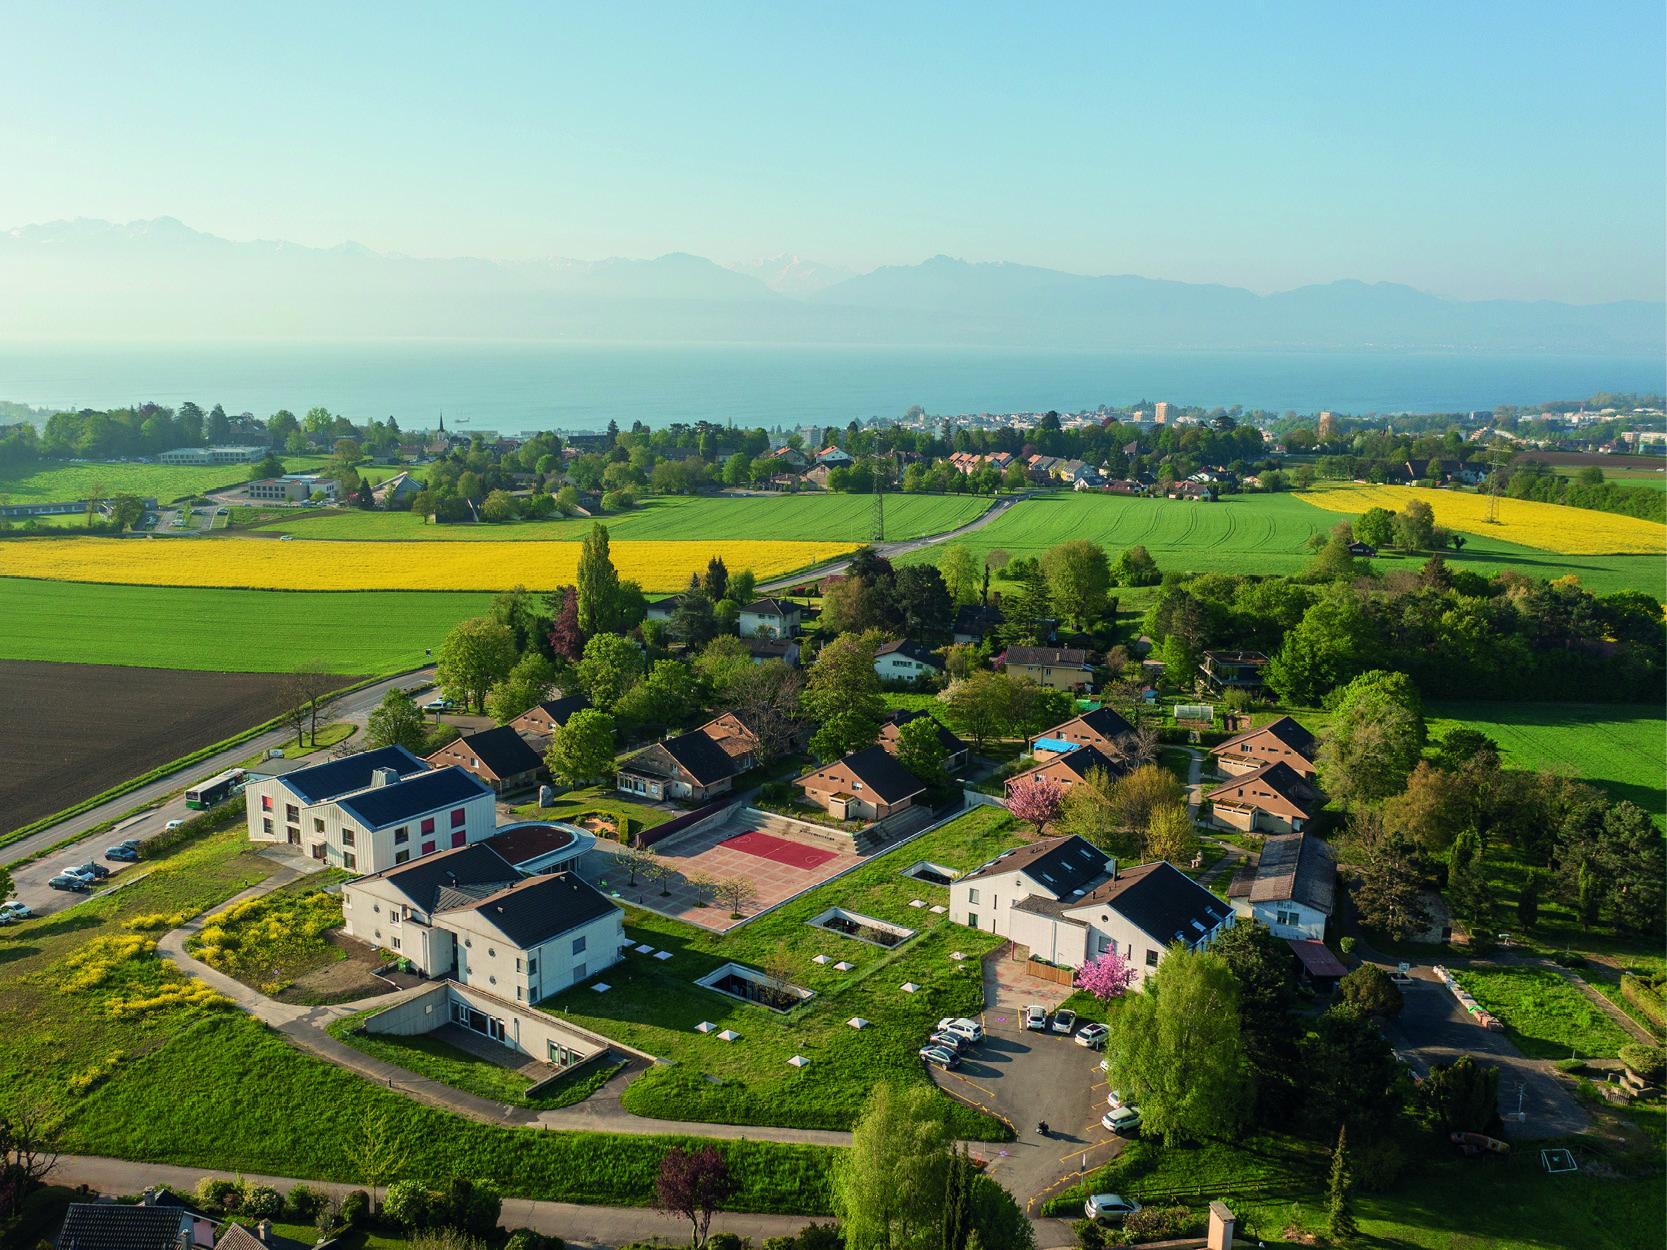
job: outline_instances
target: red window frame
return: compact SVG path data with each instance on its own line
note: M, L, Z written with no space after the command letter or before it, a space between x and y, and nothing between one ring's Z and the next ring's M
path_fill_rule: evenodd
M450 818L450 822L453 829L459 828L464 826L466 822L466 809L461 807L451 811Z

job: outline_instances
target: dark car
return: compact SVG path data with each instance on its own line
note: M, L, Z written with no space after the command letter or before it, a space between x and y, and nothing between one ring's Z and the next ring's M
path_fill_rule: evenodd
M104 879L110 875L110 869L94 861L89 861L76 867L75 871L82 874L89 874L95 879Z
M117 845L106 849L104 854L105 858L113 861L129 863L137 862L140 857L136 848L124 845Z
M61 890L79 892L87 892L90 888L89 882L84 878L65 873L53 877L47 882L50 888Z

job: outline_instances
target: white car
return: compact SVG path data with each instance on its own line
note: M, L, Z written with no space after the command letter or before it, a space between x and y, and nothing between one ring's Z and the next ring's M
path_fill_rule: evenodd
M1092 1049L1097 1049L1103 1045L1109 1036L1109 1028L1104 1024L1096 1022L1085 1025L1077 1033L1074 1039L1077 1044Z
M1051 1027L1053 1033L1065 1035L1070 1035L1075 1028L1077 1017L1075 1012L1069 1009L1061 1009L1055 1012Z
M1126 1136L1131 1134L1141 1126L1141 1116L1138 1108L1123 1106L1104 1114L1101 1120L1102 1126L1113 1133Z
M171 831L180 828L185 822L181 819L174 819L165 823L164 828L165 831Z
M13 900L0 905L0 923L9 923L30 918L33 914L31 909L24 902Z
M1108 1092L1106 1101L1109 1109L1116 1110L1124 1106L1124 1101L1120 1091L1114 1089Z
M1024 1028L1035 1031L1044 1031L1047 1026L1047 1012L1045 1008L1039 1005L1032 1004L1025 1007L1023 1013Z
M60 869L60 875L76 877L91 884L96 880L95 874L84 866L70 866Z
M976 1043L983 1040L984 1030L978 1022L964 1017L946 1017L939 1020L935 1032L951 1032L963 1037L969 1042Z
M1084 1211L1088 1218L1095 1221L1120 1222L1130 1215L1140 1210L1142 1205L1138 1201L1113 1193L1103 1193L1090 1196L1085 1203Z

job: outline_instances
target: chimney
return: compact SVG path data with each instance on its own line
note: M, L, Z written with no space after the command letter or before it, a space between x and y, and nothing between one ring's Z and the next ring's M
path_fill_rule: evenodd
M1206 1250L1232 1250L1236 1219L1230 1209L1221 1201L1212 1201L1209 1205L1209 1218L1206 1245Z
M272 1225L270 1220L263 1218L256 1225L256 1234L262 1242L266 1242L270 1240L270 1236Z
M1118 862L1115 857L1111 857L1109 863L1109 868L1112 881L1118 880Z
M393 784L398 781L398 771L390 767L379 767L374 770L370 782L371 788L379 788Z
M139 1206L154 1206L155 1204L157 1195L154 1187L147 1186L143 1191Z

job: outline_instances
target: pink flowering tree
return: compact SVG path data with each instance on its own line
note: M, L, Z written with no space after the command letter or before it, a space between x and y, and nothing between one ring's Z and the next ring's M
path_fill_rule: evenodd
M1088 992L1103 1003L1107 1003L1123 994L1133 982L1136 976L1136 969L1125 960L1113 949L1109 949L1098 958L1083 965L1077 970L1073 985Z
M1007 808L1018 818L1034 825L1038 836L1042 834L1045 825L1059 816L1065 792L1056 782L1037 776L1016 778L1007 788Z

